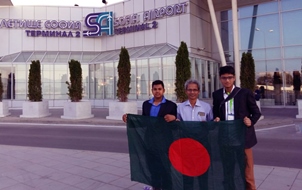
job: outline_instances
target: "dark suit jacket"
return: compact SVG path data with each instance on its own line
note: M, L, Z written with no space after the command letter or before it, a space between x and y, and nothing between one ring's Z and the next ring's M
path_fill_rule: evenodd
M250 118L253 126L247 127L246 134L245 148L250 148L254 146L257 142L254 125L257 122L261 115L260 111L257 105L256 104L255 98L253 93L248 89L241 88L241 89L238 93L234 98L234 113L235 119L242 119L246 116ZM225 104L220 105L221 103L224 99L223 92L223 88L213 92L213 112L214 118L219 117L221 121L222 120L225 120ZM234 87L238 89L240 88L236 87Z
M166 102L161 104L160 109L158 115L158 117L163 117L167 114L170 114L175 116L176 118L177 116L177 105L173 102L169 100L166 99ZM150 116L150 109L151 111L152 104L149 103L149 100L147 100L143 103L142 110L142 115L146 116Z

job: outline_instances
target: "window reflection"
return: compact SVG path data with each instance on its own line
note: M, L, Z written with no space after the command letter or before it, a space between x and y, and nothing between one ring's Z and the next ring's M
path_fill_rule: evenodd
M203 98L207 98L211 97L211 92L208 84L210 80L209 75L208 69L208 65L206 60L202 60L201 65L202 63L201 67L202 71L202 91L204 87L204 89Z
M96 64L95 77L96 82L97 80L96 99L104 99L105 84L104 69L104 64Z
M58 64L54 65L55 74L54 93L55 99L68 99L68 94L67 96L68 90L67 86L66 81L69 81L69 77L68 66L67 64L63 65L59 65Z
M292 74L292 77L291 75L287 75L291 77L289 79L292 79L292 81L287 80L287 87L292 88L293 88L294 92L294 96L293 96L288 99L287 100L288 104L291 104L296 105L296 103L297 99L301 99L300 93L301 91L301 74L299 70L294 70ZM288 92L290 92L290 89L287 89Z
M12 72L11 71L11 65L9 64L1 64L0 70L2 83L3 85L3 91L2 98L5 99L10 99L12 98L11 94L13 94L15 90L12 89L15 88L15 78Z
M162 80L162 73L161 58L153 58L155 59L150 59L149 62L150 79L152 81L158 80Z
M128 99L133 100L144 100L152 98L151 85L154 80L163 80L165 87L165 95L167 99L175 100L175 56L160 57L145 59L131 60L131 81L130 85L131 89ZM116 99L117 79L118 75L116 65L117 67L118 62L107 62L103 63L90 64L81 62L83 82L83 99ZM66 81L69 81L69 69L68 62L64 63L57 63L41 62L41 75L43 99L65 100L69 99L68 94L68 89ZM5 87L4 98L12 99L16 98L22 100L27 99L28 73L29 66L31 62L23 63L5 66L4 64L0 67L0 71L3 75L2 80ZM189 58L193 62L192 69L192 76L204 83L203 87L204 87L202 97L207 97L207 94L212 92L214 87L205 84L214 79L210 78L203 79L203 76L212 77L216 76L213 69L217 67L217 63L209 63L198 58ZM58 52L49 52L45 60L53 59L57 56ZM62 57L57 59L63 59L68 53L63 51ZM89 54L91 59L94 54ZM215 64L215 67L210 66L211 64ZM209 67L212 69L210 73ZM205 67L205 62L207 66Z
M130 88L130 93L128 97L130 99L135 99L137 98L136 95L137 90L136 85L136 64L135 64L136 62L135 61L131 61L131 81L130 86L131 90Z
M10 89L8 89L8 99L19 99L23 100L27 99L27 86L28 68L28 64L21 63L23 64L19 64L13 65L13 72L8 74L10 75L8 77L10 81L9 83ZM15 88L14 86L15 84Z
M283 0L282 2L281 0L281 5L282 11L292 10L301 9L302 7L302 1L300 0Z
M42 62L41 67L41 73L42 83L45 82L52 82L54 78L54 68L53 70L54 65L52 64L43 64Z
M256 18L256 24L255 29L251 31L252 24L253 20L253 18L240 19L239 23L240 25L240 44L242 49L245 50L252 48L259 49L257 48L267 49L273 47L279 46L281 44L280 42L279 23L279 19L278 14L274 14L274 15L263 16L259 17Z
M302 99L301 92L302 72L302 63L301 59L287 59L289 60L285 60L285 68L287 76L286 79L286 86L284 90L286 91L286 101L287 105L296 105L297 103L297 99Z
M274 1L261 4L257 6L248 6L239 8L239 14L240 48L240 53L248 51L252 53L255 63L256 78L257 84L262 93L261 104L265 106L280 105L294 105L297 97L301 94L295 94L293 83L294 73L301 72L301 65L302 59L301 55L302 49L301 25L297 24L302 22L302 1L298 0L288 0L284 1ZM221 26L222 28L222 40L224 49L228 52L232 50L233 43L232 34L232 23L230 11L226 11L221 14L222 20ZM228 63L234 62L232 55ZM256 9L257 15L253 16Z
M137 95L138 99L139 99L143 100L151 98L149 96L150 89L149 84L149 79L148 64L148 60L144 59L145 60L137 60Z
M233 42L232 27L232 21L229 21L232 17L233 16L228 14L232 11L223 11L221 14L221 21L222 19L221 25L222 45L223 43L224 50L228 52L233 50L233 45L232 40Z
M54 99L54 73L53 64L41 64L41 75L42 89L43 99Z
M167 99L175 100L176 99L175 92L175 75L176 71L175 64L175 57L164 57L163 59L162 57L163 63L163 70L162 68L163 74L163 81L165 85L165 95Z
M296 53L298 52L302 52L302 47L301 45L299 46L295 46L285 47L284 50L284 57L285 59L292 58L301 58L302 53Z
M292 45L302 44L301 34L301 30L302 28L301 24L296 24L302 22L302 10L297 11L289 12L282 13L283 27L283 35L284 44L285 46Z
M89 89L89 81L91 80L93 83L93 78L89 78L88 73L89 67L88 69L88 64L81 64L82 71L82 75L83 91L83 95L82 93L83 97L81 98L86 99L88 99Z
M95 91L97 88L97 84L96 86L97 82L95 76L95 69L96 65L95 64L91 64L89 65L89 69L88 73L89 71L88 77L87 75L85 79L84 83L85 82L87 87L89 88L85 90L90 93L88 93L88 98L90 99L94 99L96 96Z
M26 91L27 87L27 83L23 82L16 82L15 84L15 88L12 89L15 89L15 94L14 91L10 91L12 92L11 95L11 99L24 100L28 99L27 98L27 94Z
M113 63L111 62L107 63L105 63L104 66L105 77L104 80L104 98L107 99L114 99L115 97L115 79Z
M253 15L254 9L257 9L257 15L265 15L275 13L279 12L278 11L278 2L272 2L270 3L264 3L257 5L253 6L249 6L240 8L240 9L239 13L238 13L241 18L247 17L251 17Z

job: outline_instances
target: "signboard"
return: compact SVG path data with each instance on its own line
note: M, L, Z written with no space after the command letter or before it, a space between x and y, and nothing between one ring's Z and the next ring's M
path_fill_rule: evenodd
M31 37L55 37L80 38L81 36L86 37L93 37L119 35L136 32L154 29L158 28L158 22L155 20L163 18L169 17L186 13L187 2L167 6L156 9L151 10L115 18L114 19L113 12L109 12L91 13L86 16L85 21L85 25L87 28L87 30L82 31L82 25L81 21L52 20L47 20L44 22L40 20L4 19L0 20L0 28L25 29L26 36Z
M128 33L154 29L158 28L158 23L155 19L160 19L166 17L168 17L181 14L186 13L186 9L187 3L181 3L147 11L141 13L137 13L130 15L119 17L113 19L113 13L111 12L92 13L86 16L85 21L86 26L89 30L84 31L83 34L84 37L94 37L106 35L119 35ZM112 26L115 26L113 31Z

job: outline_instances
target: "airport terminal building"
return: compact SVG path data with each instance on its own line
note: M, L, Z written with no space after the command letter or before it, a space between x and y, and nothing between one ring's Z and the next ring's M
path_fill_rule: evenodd
M128 50L131 61L131 90L129 100L143 101L153 96L150 90L152 81L157 79L164 80L167 98L175 100L174 86L175 80L175 58L181 41L186 41L190 54L192 77L200 81L202 85L200 98L210 99L212 92L220 88L218 69L225 62L229 65L236 65L236 41L234 37L234 24L238 25L239 48L237 55L246 52L251 52L255 60L257 85L262 88L262 105L267 106L281 105L286 106L294 105L297 98L300 98L302 53L302 35L300 31L302 19L302 0L237 0L238 6L238 20L233 21L231 1L219 0L212 0L215 15L211 14L211 7L206 0L129 0L99 8L75 6L71 7L45 6L12 6L10 0L1 0L0 5L0 71L4 88L3 98L10 102L10 107L21 107L23 101L27 99L27 86L29 66L32 60L41 60L43 99L49 100L51 107L61 107L68 99L66 82L69 78L68 61L74 59L81 62L83 72L84 94L84 99L90 100L95 107L107 107L109 101L116 100L117 66L121 47L125 46ZM218 41L216 30L220 36Z

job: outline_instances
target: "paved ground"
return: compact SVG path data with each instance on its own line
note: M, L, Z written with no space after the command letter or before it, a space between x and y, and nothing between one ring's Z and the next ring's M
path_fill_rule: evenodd
M0 190L76 190L80 189L85 190L118 190L122 189L127 190L142 190L145 185L130 181L129 158L128 154L77 150L71 150L48 148L27 147L0 145ZM265 166L255 165L255 174L258 190L302 190L302 174L301 169ZM77 124L85 124L88 126L99 125L106 126L115 125L126 126L122 121L111 121L104 119L108 114L108 109L104 108L93 109L94 118L81 120L71 120L61 119L62 109L55 109L51 110L52 115L46 118L32 119L18 118L22 114L20 110L11 110L12 115L4 118L0 118L0 122L17 122L21 123L25 122L40 123L60 123L76 125ZM259 129L284 125L292 125L299 122L295 117L297 114L297 108L288 108L270 109L261 109L264 117L255 127Z

